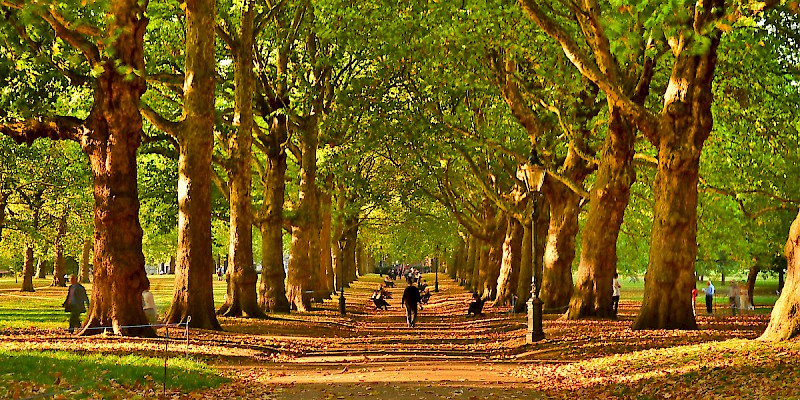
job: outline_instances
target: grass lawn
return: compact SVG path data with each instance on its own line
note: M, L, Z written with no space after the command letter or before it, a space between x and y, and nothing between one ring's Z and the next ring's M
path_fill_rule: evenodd
M75 398L130 398L158 394L164 389L164 359L132 355L122 356L98 354L84 354L62 351L38 351L32 350L18 351L0 350L0 398L40 397ZM203 363L178 358L168 360L167 379L167 386L172 394L176 390L187 392L216 386L227 380Z

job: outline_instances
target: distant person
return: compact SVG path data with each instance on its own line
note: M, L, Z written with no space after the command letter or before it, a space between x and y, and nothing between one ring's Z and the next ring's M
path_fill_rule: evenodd
M715 292L715 287L709 279L707 282L707 287L702 290L705 294L706 309L708 314L713 314L713 299Z
M737 312L737 309L739 309L739 290L736 282L731 281L729 287L729 305L731 309L732 316L736 316Z
M422 298L418 288L410 282L404 291L401 302L402 306L406 309L407 322L409 327L414 327L418 314L418 304Z
M388 310L389 305L385 298L381 288L374 290L372 297L371 298L377 309Z
M477 292L473 292L471 301L470 301L468 306L467 317L471 315L477 316L482 315L482 311L485 300L481 298L480 294Z
M692 298L692 302L691 304L692 308L693 316L696 316L696 300L698 293L697 288L695 287L693 287L691 293Z
M618 273L615 272L614 277L612 281L612 306L614 315L616 316L618 312L619 302L621 291L621 285L618 278Z
M153 294L149 291L150 287L149 281L146 281L145 288L142 293L143 307L144 312L148 319L151 324L155 323L157 321L158 317Z
M391 278L391 277L387 275L384 279L384 283L386 287L394 287L394 282Z
M70 285L67 297L62 305L65 309L65 311L70 313L69 328L69 333L74 333L74 330L81 327L80 314L86 312L86 308L89 304L89 300L84 287L79 283L77 275L73 274L70 278Z

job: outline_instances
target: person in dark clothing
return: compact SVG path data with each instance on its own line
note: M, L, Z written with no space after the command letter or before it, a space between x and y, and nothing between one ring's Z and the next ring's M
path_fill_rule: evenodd
M89 300L84 287L78 282L78 276L73 274L70 279L71 284L69 288L67 297L62 305L65 309L65 311L70 313L69 328L69 332L72 333L76 329L81 327L80 314L86 312L86 308L89 304Z
M411 283L409 283L403 294L401 303L406 310L407 322L409 327L414 327L417 318L418 312L418 304L421 300L421 296L418 288Z
M482 315L482 311L485 300L481 298L481 296L477 292L473 292L472 299L469 303L468 309L467 316L473 315L475 316Z

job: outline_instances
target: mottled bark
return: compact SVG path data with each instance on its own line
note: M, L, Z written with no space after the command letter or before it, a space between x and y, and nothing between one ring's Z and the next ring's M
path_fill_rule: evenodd
M232 263L230 271L230 294L217 312L220 316L239 317L244 316L260 318L267 316L259 306L256 288L258 278L253 261L252 236L252 227L253 223L251 206L252 170L252 134L254 127L253 104L253 94L255 87L255 79L253 71L254 21L254 0L248 0L243 3L237 46L232 49L234 62L234 131L227 137L226 144L229 157L227 165L230 211L229 238L229 258Z
M58 224L55 242L54 245L54 271L53 273L54 277L52 285L56 286L65 287L66 285L65 272L65 265L66 263L64 253L64 241L67 231L67 215L66 212L58 219Z
M178 165L178 204L179 208L177 264L172 303L164 318L167 323L185 322L191 317L190 326L204 329L221 330L215 311L213 293L213 263L211 229L211 156L214 142L213 133L215 117L214 99L215 89L214 27L215 5L214 0L198 0L185 3L186 27L186 80L184 84L184 117L176 133L180 145Z
M629 200L631 186L635 180L635 172L633 166L635 131L623 118L618 109L611 106L608 131L602 152L602 157L596 180L590 191L590 207L582 233L581 257L576 278L575 289L566 315L567 319L579 319L588 317L614 318L612 306L612 282L617 260L616 245L625 210Z
M324 297L328 297L333 290L334 279L332 259L332 197L330 193L324 191L320 193L321 220L320 239L320 268L319 272L321 287ZM330 187L330 183L326 186Z
M90 277L90 258L92 247L92 240L89 238L85 238L83 244L81 259L79 273L79 283L90 283L89 275Z
M530 297L531 291L532 271L533 271L531 259L532 231L530 221L526 221L529 223L522 223L523 231L521 246L520 251L520 270L518 276L518 282L516 290L517 300L514 310L516 312L526 312L526 302Z
M285 313L290 311L290 305L286 295L286 289L285 284L286 274L283 263L283 214L285 195L285 180L287 164L287 157L282 144L287 140L286 119L285 115L275 115L268 135L260 135L259 139L265 148L266 164L261 176L264 201L259 214L259 226L262 238L262 273L259 300L260 307L270 312Z
M487 255L486 276L483 282L483 292L488 300L495 300L497 295L497 284L503 258L503 247L507 225L505 222L506 219L498 216L498 220L494 222L489 250Z
M46 277L46 273L48 269L49 262L41 258L37 260L36 267L36 271L35 275L37 279L45 279Z
M658 168L653 185L654 207L649 260L645 281L645 293L640 311L631 329L697 329L688 294L694 285L695 262L697 251L697 188L701 150L713 127L711 107L713 99L712 83L717 60L717 53L721 32L717 29L709 29L707 46L702 53L695 49L699 44L691 39L676 57L667 89L664 96L664 109L660 116L656 136L650 138L658 150ZM724 0L714 0L709 4L696 5L694 25L685 27L684 35L695 35L694 26L712 26L725 12Z
M35 290L33 285L34 253L33 248L31 244L27 244L25 250L24 256L23 273L23 281L21 289L22 292L34 292Z
M495 304L500 305L506 305L511 303L512 298L516 293L517 288L521 258L521 250L523 234L523 226L515 219L509 218L507 222L507 228L502 247L503 251L501 266L497 281L497 295L495 300Z
M783 341L795 338L800 334L800 290L800 214L799 212L790 229L784 252L787 259L787 275L785 284L771 314L769 325L759 339L767 341Z
M462 285L466 290L471 291L473 290L472 282L472 278L478 254L478 239L471 235L469 235L467 241L467 254L466 261L463 268Z
M301 161L299 199L292 224L292 235L287 284L287 297L291 304L299 311L307 311L311 309L310 298L304 295L305 291L312 290L316 282L312 282L312 276L317 276L318 264L312 264L312 260L319 260L319 231L316 219L318 208L316 189L316 155L318 140L317 116L311 116L304 120L302 126L298 128L300 136ZM312 259L312 243L316 243L315 253Z

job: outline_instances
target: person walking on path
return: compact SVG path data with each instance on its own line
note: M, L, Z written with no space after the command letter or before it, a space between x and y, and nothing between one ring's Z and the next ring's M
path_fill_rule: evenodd
M708 314L712 314L713 310L713 299L715 292L714 286L709 279L707 282L707 287L703 290L705 294L706 308Z
M692 296L692 308L693 316L696 316L696 300L698 293L697 288L693 286L691 294Z
M148 321L152 324L156 322L158 318L156 307L153 294L149 291L150 287L149 281L147 281L145 285L145 289L142 293L143 303L143 310L148 319Z
M74 333L75 329L81 328L80 314L86 312L86 308L89 304L89 299L83 286L79 283L77 275L73 274L70 278L70 288L69 286L67 297L62 305L65 309L65 311L70 313L69 328L69 333Z
M612 305L614 316L617 316L618 312L619 302L621 291L621 285L618 278L618 273L615 272L614 277L612 283L612 290L613 288L612 297Z
M421 300L421 296L418 288L410 282L404 291L401 302L402 306L406 309L407 322L409 327L414 327L418 314L418 304Z

